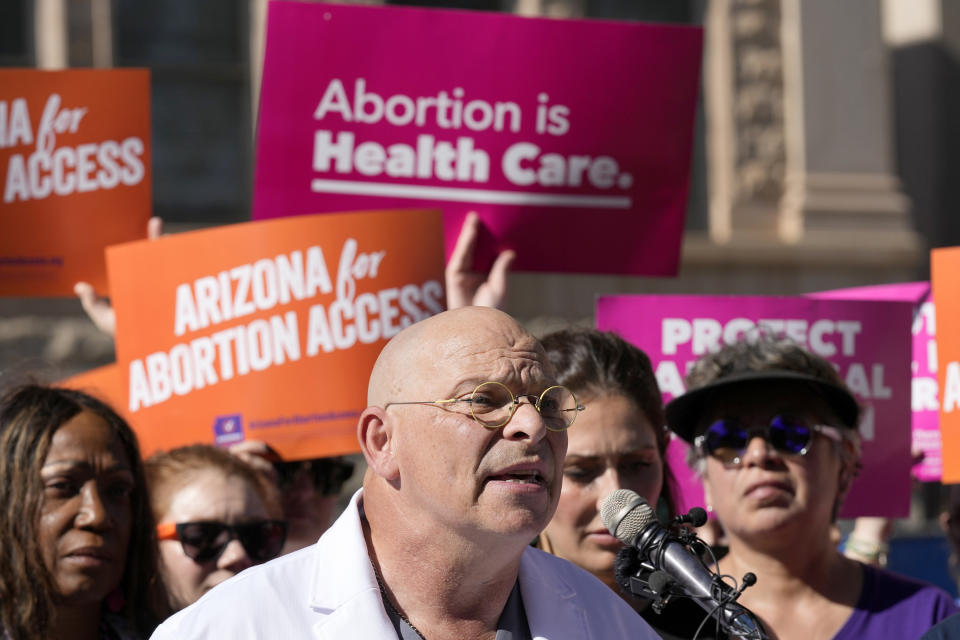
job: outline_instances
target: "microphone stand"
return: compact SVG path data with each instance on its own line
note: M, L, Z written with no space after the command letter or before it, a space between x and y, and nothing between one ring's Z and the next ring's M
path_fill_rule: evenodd
M708 613L708 617L714 617L723 631L732 637L753 640L770 640L757 617L750 610L736 602L746 588L756 583L756 576L750 572L746 574L737 588L733 588L714 572L707 570L713 575L710 587L704 587L692 593L681 587L670 574L656 568L664 565L662 560L668 542L678 541L695 553L698 557L710 549L693 531L683 528L676 534L669 533L666 529L651 525L639 534L637 547L647 550L646 557L642 558L638 570L634 571L626 585L633 595L651 600L651 608L659 615L674 597L689 597ZM676 521L683 522L686 516L679 516ZM686 584L697 584L696 580L688 580Z

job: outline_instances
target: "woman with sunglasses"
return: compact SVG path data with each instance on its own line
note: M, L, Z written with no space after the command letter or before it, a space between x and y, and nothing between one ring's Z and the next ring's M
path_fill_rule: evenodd
M247 568L277 557L283 547L286 535L286 522L277 518L279 507L276 491L254 468L228 452L209 445L194 445L156 454L145 462L153 513L157 523L160 557L160 572L170 606L176 612L200 598L206 591Z
M690 461L702 478L708 510L712 510L726 534L730 551L720 562L720 573L740 577L751 571L757 576L756 585L744 591L738 601L758 615L772 636L784 640L915 638L956 608L943 590L845 558L832 541L831 530L842 502L859 467L860 439L857 430L860 408L832 365L792 342L765 337L751 343L740 342L698 359L687 377L687 392L666 405L667 424L693 447Z
M126 640L146 637L162 616L154 580L157 565L152 518L136 436L124 420L107 405L80 391L29 384L9 390L0 400L0 536L0 637L11 640L32 639Z

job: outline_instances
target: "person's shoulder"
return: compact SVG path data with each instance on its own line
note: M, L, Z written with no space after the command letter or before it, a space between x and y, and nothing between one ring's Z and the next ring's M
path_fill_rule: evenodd
M954 614L943 620L934 626L921 636L920 640L951 640L960 637L960 614Z
M956 612L957 608L952 597L946 591L935 585L887 570L862 564L864 573L864 597L859 604L859 608L870 610L883 610L891 608L909 608L914 616L928 618L931 624L939 621Z
M594 575L573 563L547 552L529 546L525 551L523 558L530 568L534 568L543 574L551 575L559 589L567 591L565 595L588 595L600 597L625 604L616 593Z
M264 637L259 625L286 616L295 616L297 606L307 608L310 580L313 573L315 546L310 546L263 564L248 568L212 589L197 601L169 618L158 627L151 640L218 637L247 638Z
M931 599L943 599L952 602L952 597L943 589L933 584L889 570L869 565L862 565L864 572L865 584L872 582L874 591L878 593L885 593L896 594L902 597L919 596Z
M563 600L576 606L590 629L599 634L595 637L620 637L616 634L629 633L632 638L657 637L644 620L615 592L591 573L568 561L538 549L530 547L525 550L521 563L521 586L525 579L538 582L541 592L547 584L554 591L550 595L551 601ZM530 606L525 597L525 606Z
M540 572L553 574L571 585L590 590L601 588L612 594L609 588L588 572L576 565L566 560L552 554L533 547L528 547L525 551L522 559L524 563Z

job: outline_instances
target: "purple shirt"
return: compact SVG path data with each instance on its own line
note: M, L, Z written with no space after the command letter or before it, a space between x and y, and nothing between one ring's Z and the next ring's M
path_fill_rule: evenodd
M938 587L870 566L863 565L863 587L854 611L832 640L863 640L880 639L916 640L936 623L956 612L957 608L950 595Z

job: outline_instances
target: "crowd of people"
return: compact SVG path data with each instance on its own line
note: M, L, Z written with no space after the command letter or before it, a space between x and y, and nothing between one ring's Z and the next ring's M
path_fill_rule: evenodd
M835 537L837 513L860 466L859 405L831 364L781 336L755 335L700 358L688 373L687 392L664 406L648 356L616 334L590 329L567 329L537 339L495 306L503 300L511 254L502 255L487 278L469 272L477 220L471 215L447 267L449 310L405 328L385 345L369 376L367 407L357 420L358 445L366 464L361 487L336 519L335 504L354 467L346 458L282 461L265 442L244 442L227 449L199 443L141 458L134 431L116 411L85 392L30 382L7 390L0 400L0 525L5 541L0 559L0 626L6 638L102 639L166 638L577 639L730 637L700 604L678 596L657 607L621 588L614 575L624 545L603 525L602 504L614 491L629 488L652 507L665 532L681 533L667 448L672 433L690 444L689 464L702 480L712 528L723 535L720 575L754 575L758 584L738 597L770 639L949 638L957 606L941 589L850 558L839 552Z

